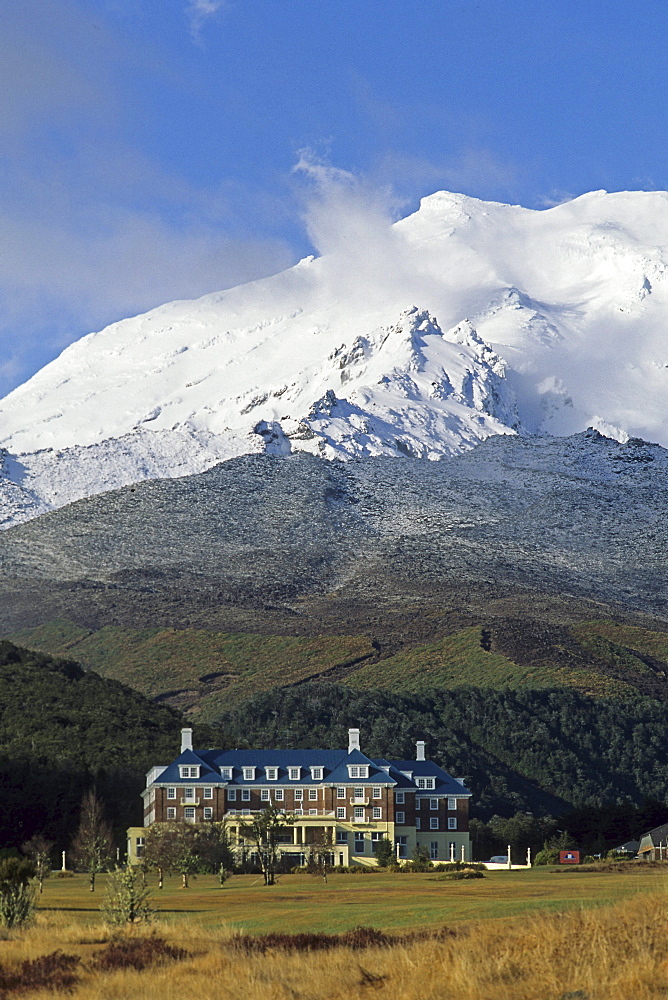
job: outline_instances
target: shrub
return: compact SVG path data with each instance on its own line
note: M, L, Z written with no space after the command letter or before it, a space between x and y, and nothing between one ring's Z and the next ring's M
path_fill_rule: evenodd
M239 935L231 939L231 947L247 953L264 953L270 950L290 952L302 952L328 950L340 947L358 950L376 947L390 947L428 940L443 941L456 935L455 931L445 928L435 931L421 931L397 935L388 935L376 928L360 926L339 934L313 933L301 933L297 934L275 933L255 936L247 935Z
M437 880L443 881L475 879L486 878L485 874L481 871L477 870L458 870L439 875Z
M151 936L142 938L119 938L111 942L103 949L95 954L90 966L97 971L109 971L129 968L140 971L149 966L170 961L180 961L190 957L190 953L183 949L170 945L162 938Z
M46 989L56 991L71 991L80 979L74 971L81 960L76 956L57 951L31 960L26 960L13 970L0 966L0 998L12 992L23 993Z
M130 866L126 869L118 868L110 877L107 888L107 894L102 909L106 921L111 924L121 925L128 923L132 924L150 921L155 911L150 905L149 901L150 895L149 890L145 886L143 877L140 871Z
M14 857L10 857L0 861L0 925L7 927L14 927L23 925L29 922L33 915L35 907L35 889L29 884L35 873L35 869L30 861Z

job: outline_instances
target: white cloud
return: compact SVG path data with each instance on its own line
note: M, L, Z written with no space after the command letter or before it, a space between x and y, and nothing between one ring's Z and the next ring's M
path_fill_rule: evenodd
M190 24L191 33L194 39L198 40L204 23L210 18L216 15L224 6L225 0L188 0L186 9Z

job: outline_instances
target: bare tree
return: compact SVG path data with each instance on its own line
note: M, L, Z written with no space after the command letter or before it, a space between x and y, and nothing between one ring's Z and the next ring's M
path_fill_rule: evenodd
M240 834L246 840L250 840L256 847L264 878L265 885L273 885L274 883L282 836L286 827L294 823L294 817L279 810L275 806L270 806L254 818L252 823L244 825L240 828Z
M75 865L89 874L90 880L90 891L94 893L96 875L108 868L112 860L113 848L113 839L111 829L104 817L103 804L97 796L95 790L91 789L83 797L79 827L72 843Z
M21 849L26 856L31 860L35 869L35 875L38 882L40 895L43 891L43 881L51 875L51 859L54 843L45 838L42 834L36 834L22 845Z
M314 830L313 839L309 846L306 862L308 873L322 877L326 884L332 867L333 841L331 828L322 828Z
M170 823L155 823L146 832L142 862L147 868L156 870L158 874L159 888L163 889L165 873L179 874L182 879L182 888L189 888L189 877L199 870L200 860L197 850L198 831L195 824L174 822Z

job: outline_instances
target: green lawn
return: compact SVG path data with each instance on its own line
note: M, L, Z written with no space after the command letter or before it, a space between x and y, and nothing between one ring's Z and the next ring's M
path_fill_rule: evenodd
M162 893L155 886L152 903L159 908L161 920L178 921L185 917L207 926L226 925L253 932L286 931L310 931L337 932L362 924L388 930L423 928L548 911L559 911L581 906L610 904L637 893L668 889L668 864L665 871L640 867L632 872L565 873L543 868L521 871L491 871L483 881L439 882L434 874L331 875L326 885L320 878L304 875L282 875L274 887L264 887L259 876L233 876L221 890L212 876L199 876L186 891L180 888L180 879L168 878ZM100 921L99 907L104 897L105 876L100 877L95 895L90 893L85 875L69 879L52 878L46 882L39 907L85 923Z

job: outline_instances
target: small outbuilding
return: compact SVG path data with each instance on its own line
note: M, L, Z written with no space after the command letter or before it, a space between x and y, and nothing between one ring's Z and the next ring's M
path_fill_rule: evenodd
M668 860L668 823L655 828L642 836L637 851L638 857L644 860Z

